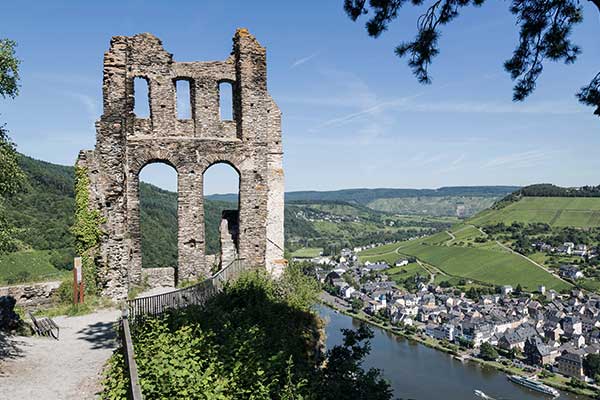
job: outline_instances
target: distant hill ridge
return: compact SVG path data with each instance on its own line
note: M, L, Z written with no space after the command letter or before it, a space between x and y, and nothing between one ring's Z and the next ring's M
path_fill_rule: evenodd
M537 184L526 186L512 193L513 196L538 197L600 197L600 185L596 186L568 187L560 187L553 184L545 183L541 184Z
M436 189L417 189L395 188L377 188L371 189L367 188L345 189L329 191L298 191L286 192L285 197L285 201L339 201L362 204L367 204L377 199L401 198L422 197L443 197L450 196L454 197L458 196L473 197L502 197L521 188L517 186L458 186L454 187L443 187ZM206 197L210 199L225 201L233 201L237 198L237 194L215 194Z

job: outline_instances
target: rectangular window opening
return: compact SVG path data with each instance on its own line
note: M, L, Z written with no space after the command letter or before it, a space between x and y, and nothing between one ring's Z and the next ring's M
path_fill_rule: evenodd
M191 81L184 79L176 80L177 112L177 119L183 120L192 119L192 110L191 87Z
M140 77L134 77L134 113L137 118L150 118L149 89L147 78Z
M233 121L233 85L229 82L219 82L219 102L220 116L222 121Z

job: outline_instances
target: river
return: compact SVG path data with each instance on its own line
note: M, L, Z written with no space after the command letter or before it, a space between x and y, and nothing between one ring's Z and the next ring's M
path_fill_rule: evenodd
M551 398L508 381L505 374L494 369L472 362L461 363L445 353L427 347L421 344L392 334L382 329L372 326L375 335L371 342L371 352L364 364L365 368L375 367L381 369L393 387L395 396L402 399L431 400L460 400L479 399L474 394L475 389L481 390L493 398L499 400L538 400ZM326 331L328 348L341 343L342 339L340 329L356 328L360 322L321 305L319 312L327 321ZM587 398L563 392L559 399L571 400Z

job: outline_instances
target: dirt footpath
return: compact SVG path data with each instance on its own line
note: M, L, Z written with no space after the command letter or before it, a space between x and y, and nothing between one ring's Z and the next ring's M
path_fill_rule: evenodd
M13 400L48 399L72 400L87 399L94 399L101 388L100 384L102 368L116 346L116 333L113 327L120 314L117 310L102 310L92 314L76 317L59 317L53 318L60 328L60 340L35 337L0 337L0 398Z

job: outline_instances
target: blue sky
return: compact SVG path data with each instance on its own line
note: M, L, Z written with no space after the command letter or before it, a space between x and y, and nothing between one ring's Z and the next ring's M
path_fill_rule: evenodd
M414 36L416 10L410 6L401 11L401 17L377 40L368 37L364 29L364 20L354 23L343 14L342 0L316 1L106 1L98 2L64 1L24 1L0 3L0 36L16 40L22 64L21 95L15 100L0 100L0 121L5 121L20 151L36 158L72 166L79 150L93 148L95 141L94 121L101 115L102 56L109 46L110 36L150 32L158 36L177 61L224 59L230 53L232 36L237 27L247 27L268 50L269 90L282 110L287 190L324 190L357 187L435 187L457 185L525 184L547 182L570 186L600 183L596 175L600 168L600 119L592 115L592 109L578 104L573 94L600 70L600 15L590 2L583 2L585 19L572 36L584 51L575 65L547 64L536 92L523 104L512 104L512 84L501 63L510 56L517 39L513 17L507 12L508 2L490 1L480 9L469 9L442 32L441 52L431 68L433 85L419 85L404 62L392 54L395 45ZM230 192L236 185L232 171L216 168L207 179L207 193ZM141 178L167 188L175 188L175 176L168 168L147 168Z

